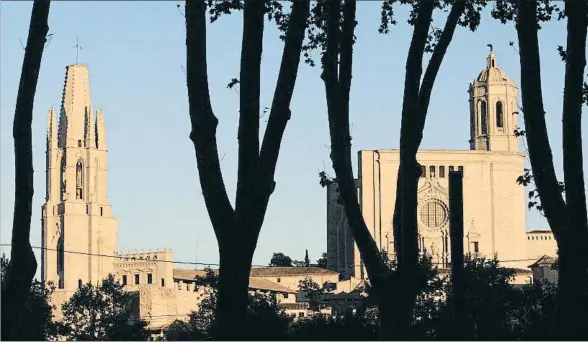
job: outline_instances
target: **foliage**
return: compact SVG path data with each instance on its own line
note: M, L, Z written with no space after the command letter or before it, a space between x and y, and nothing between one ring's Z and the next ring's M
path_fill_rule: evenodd
M350 341L378 340L376 321L363 315L348 313L339 317L327 317L323 315L316 315L310 318L302 319L292 322L289 329L289 340L324 341L335 341L339 340Z
M126 292L113 276L109 275L99 287L89 283L79 288L67 302L62 305L63 323L60 334L66 336L69 340L88 341L93 340L97 341L118 340L146 340L149 336L146 322L138 318L138 312L133 312L133 304L137 304L136 299L137 293Z
M280 252L276 253L273 253L272 257L269 264L270 266L279 267L291 267L293 266L293 262L291 258Z
M1 332L2 336L2 340L28 340L32 341L55 340L57 336L57 325L53 320L53 311L54 307L50 304L50 297L54 290L54 286L50 284L46 288L41 282L34 280L24 306L25 310L24 312L26 319L24 322L25 326L18 329L7 323L6 318L10 317L10 312L7 312L6 301L2 300L2 327ZM5 297L6 276L9 266L9 260L3 253L0 260L1 268L1 275L2 297Z
M318 267L325 268L327 268L327 253L322 253L321 258L317 259L316 263Z
M178 320L171 324L164 332L165 340L206 340L212 338L212 325L216 316L215 314L218 297L218 278L210 268L206 268L206 276L200 276L196 277L197 290L204 290L205 296L198 306L198 310L191 313L188 322ZM244 336L245 339L252 340L281 340L285 339L288 325L290 323L290 319L278 305L277 299L273 294L259 293L249 294L247 323L250 336Z

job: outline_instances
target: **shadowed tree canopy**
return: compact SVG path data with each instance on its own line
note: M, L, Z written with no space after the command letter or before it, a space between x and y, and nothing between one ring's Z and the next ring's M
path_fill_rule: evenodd
M146 328L147 323L139 318L138 297L138 292L126 292L111 274L107 279L103 280L99 288L89 283L79 288L67 302L62 305L63 321L61 335L66 336L68 340L81 341L103 341L122 340L145 341L150 335Z
M6 311L11 309L5 304L9 301L2 300L2 329L1 327L2 340L28 340L32 341L55 340L57 337L57 325L53 320L53 311L54 307L50 304L50 297L54 289L54 286L44 286L40 281L33 281L28 295L25 300L24 307L25 309L24 314L26 318L24 322L24 326L18 327L9 324L9 313ZM6 281L6 276L9 266L9 260L3 253L1 259L1 277L0 282L2 286L2 298L6 298L7 294L5 293Z
M283 267L291 267L293 266L293 262L291 258L280 252L273 253L273 254L269 264L270 266Z

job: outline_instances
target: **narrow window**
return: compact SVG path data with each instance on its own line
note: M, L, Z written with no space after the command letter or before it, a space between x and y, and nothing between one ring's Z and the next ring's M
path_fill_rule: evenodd
M299 312L299 316L300 318L304 318L305 316L304 312Z
M453 172L454 170L454 166L449 166L449 172Z
M479 242L475 241L477 242L473 242L474 253L477 253L475 254L479 253Z
M279 278L277 278L277 282L280 283L281 281L281 279Z
M140 279L139 274L135 274L135 284L140 284Z
M464 167L462 166L458 166L458 171L462 173L463 176L464 171Z
M491 63L491 67L494 68L495 66L495 60L492 60Z
M90 214L89 213L89 207L90 206L86 205L86 215Z
M81 289L82 287L82 281L80 278L78 281L78 289Z
M503 126L503 105L501 101L498 101L496 104L496 124L498 128L502 128Z
M288 298L289 294L287 293L286 292L283 296L283 298Z
M100 207L100 216L103 216L103 207Z
M82 141L80 140L76 141L78 142L78 147L82 147Z
M480 111L481 129L481 133L482 135L486 135L488 134L487 117L487 104L485 100L481 100L483 101L480 101Z
M422 165L421 164L420 170L421 168L421 172L420 177L426 177L426 166Z
M76 199L80 199L79 200L83 199L83 165L82 160L79 160L76 165Z
M127 275L122 275L122 285L125 286L127 285Z
M165 279L163 278L161 278L161 287L165 287Z
M445 166L439 166L439 177L444 178L445 176Z
M58 288L60 289L64 289L64 281L63 279L59 279L58 284Z
M435 176L435 166L430 166L429 169L429 173L430 173L429 177L432 178L436 177Z
M148 284L152 284L152 274L150 273L148 274L147 275L147 282Z

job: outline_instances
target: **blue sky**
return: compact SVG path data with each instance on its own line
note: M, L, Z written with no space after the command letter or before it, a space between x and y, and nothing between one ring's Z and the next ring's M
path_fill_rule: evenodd
M35 191L33 209L32 244L38 246L41 241L40 213L44 198L44 144L48 109L60 103L66 65L75 63L76 35L81 39L80 63L89 64L93 106L104 106L109 146L109 198L119 222L119 249L152 248L173 248L175 260L214 263L218 261L217 245L201 194L193 146L188 137L190 130L186 84L182 68L185 63L185 20L173 2L79 2L58 1L51 4L50 29L53 37L44 54L34 108L33 137L35 174ZM302 259L307 248L313 261L326 251L326 193L318 184L318 173L324 169L330 170L328 130L324 90L318 70L302 64L293 99L292 118L287 127L276 172L277 189L272 196L254 259L254 264L267 264L273 252L281 251L296 259ZM361 2L358 7L358 42L355 48L353 84L351 98L351 114L354 149L398 148L405 61L412 29L406 22L407 9L397 10L399 24L387 35L378 35L380 2ZM484 67L488 43L494 44L499 66L518 82L520 77L518 55L507 43L517 40L513 25L501 25L486 14L477 33L458 29L444 61L432 96L422 149L468 149L469 130L467 86ZM32 2L2 2L1 21L0 146L0 218L2 243L10 243L14 189L12 121L24 50L20 44L26 42ZM209 25L208 40L209 72L213 107L220 121L218 136L223 169L230 197L234 199L237 158L238 93L225 87L231 79L238 76L241 39L241 16L236 14ZM547 24L540 33L543 85L549 132L557 169L561 171L561 103L564 67L556 52L557 45L565 45L565 22ZM269 106L276 80L282 48L275 27L268 25L265 33L262 72L262 105ZM546 222L536 213L528 212L527 229L547 228ZM437 12L435 25L443 26L444 15Z

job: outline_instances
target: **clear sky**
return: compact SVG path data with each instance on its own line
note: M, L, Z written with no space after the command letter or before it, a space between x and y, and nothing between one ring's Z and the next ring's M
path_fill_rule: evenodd
M80 36L80 63L89 65L93 108L104 107L109 150L109 199L119 223L119 250L173 248L175 260L214 263L218 261L217 245L201 194L193 146L189 138L190 129L185 74L185 36L184 19L174 2L81 2L57 1L52 3L49 21L52 38L44 53L34 107L33 137L35 176L35 191L33 207L32 244L39 247L41 240L41 206L44 200L45 174L45 138L48 108L60 105L66 65L76 63L76 36ZM307 248L313 261L326 251L326 192L320 187L318 173L324 169L330 170L328 130L324 90L319 69L301 65L292 105L292 120L288 123L276 172L277 189L272 196L254 259L254 264L267 264L273 252L283 252L295 259L302 259ZM352 131L354 150L398 148L405 62L412 28L406 24L407 9L397 10L399 24L387 35L378 35L380 2L359 3L351 105ZM476 34L459 27L445 59L433 93L422 145L423 149L469 149L468 85L484 67L489 43L494 44L499 66L518 82L520 76L518 55L507 43L517 40L513 24L501 25L486 13ZM15 102L30 18L32 2L1 2L0 154L1 158L0 222L2 243L10 243L14 190L14 168L12 126ZM241 15L235 14L208 26L208 48L210 84L213 107L220 121L218 136L223 171L230 197L234 198L236 178L237 150L238 94L225 86L231 79L238 76L242 25ZM557 45L565 45L565 22L547 24L540 33L543 86L549 132L557 169L561 171L561 112L564 66L556 51ZM268 25L265 32L262 72L262 106L270 106L282 49L275 26ZM548 229L546 222L536 212L528 212L527 229ZM446 14L437 13L434 24L442 27ZM581 126L587 131L585 119Z

